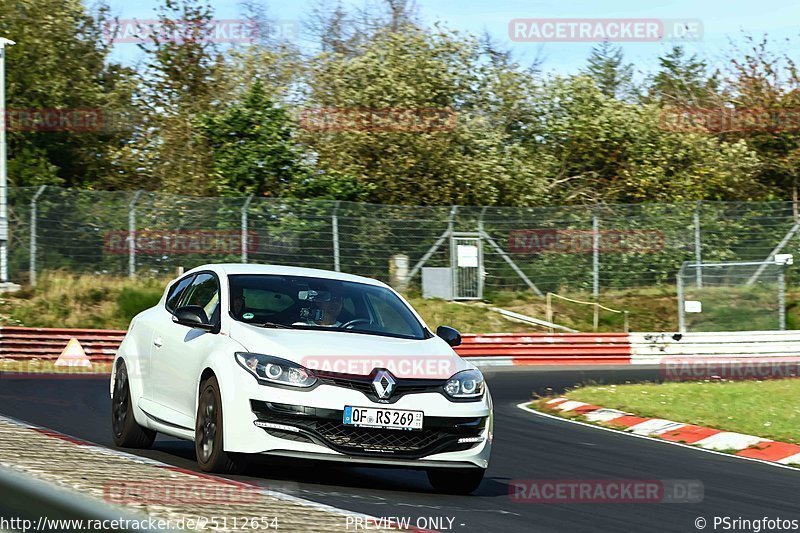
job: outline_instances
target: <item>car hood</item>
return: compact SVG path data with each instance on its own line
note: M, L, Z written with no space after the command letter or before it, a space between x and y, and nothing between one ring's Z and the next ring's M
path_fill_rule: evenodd
M396 377L423 379L445 379L460 371L476 368L457 355L449 345L438 337L422 340L402 339L373 335L332 331L275 329L258 327L237 322L230 329L230 336L251 352L279 357L302 365L308 368L351 375L369 375L375 368L386 368Z

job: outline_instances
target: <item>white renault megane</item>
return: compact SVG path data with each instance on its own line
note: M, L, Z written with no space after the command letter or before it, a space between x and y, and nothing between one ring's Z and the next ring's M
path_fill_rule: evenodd
M488 466L493 430L492 400L481 373L452 350L462 339L456 330L441 325L434 334L407 302L388 286L376 280L324 270L264 265L220 264L200 266L170 283L158 304L134 317L116 356L111 378L112 426L115 444L122 447L149 447L157 432L194 441L198 463L205 472L237 472L252 453L425 469L434 488L443 492L470 493L478 487Z

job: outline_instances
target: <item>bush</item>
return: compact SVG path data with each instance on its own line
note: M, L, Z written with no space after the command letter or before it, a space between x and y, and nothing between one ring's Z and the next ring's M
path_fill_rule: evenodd
M119 293L116 300L119 311L119 315L128 323L134 316L142 311L155 305L159 300L163 291L155 288L139 288L125 287Z

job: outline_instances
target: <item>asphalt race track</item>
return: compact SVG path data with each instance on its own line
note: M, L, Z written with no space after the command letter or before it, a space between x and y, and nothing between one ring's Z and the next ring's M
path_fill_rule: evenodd
M486 373L495 403L495 440L490 468L480 490L473 496L445 496L433 493L423 472L396 469L350 468L323 463L287 462L254 465L245 476L231 476L322 503L379 517L454 517L453 531L524 531L549 532L622 531L633 533L649 531L697 531L694 520L700 516L708 520L707 531L714 531L713 517L800 519L800 471L792 470L645 440L540 417L515 407L534 393L557 392L580 381L617 382L657 378L657 369L550 370L517 368ZM0 413L106 446L112 446L110 432L110 404L106 379L93 378L43 379L0 375ZM513 502L508 496L509 481L517 479L555 480L560 479L690 479L703 481L705 494L702 504L533 504ZM153 449L139 453L164 462L196 470L192 443L159 437Z

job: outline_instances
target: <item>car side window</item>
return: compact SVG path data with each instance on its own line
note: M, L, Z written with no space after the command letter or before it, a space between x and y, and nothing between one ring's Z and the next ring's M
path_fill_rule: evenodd
M191 285L185 292L185 296L181 300L181 306L193 305L203 307L210 322L213 323L219 319L219 287L215 275L204 273L196 276Z
M177 307L181 297L186 289L195 277L191 275L176 282L171 289L166 299L165 307L169 312L174 312Z

